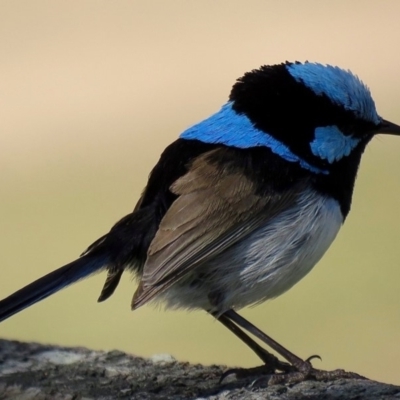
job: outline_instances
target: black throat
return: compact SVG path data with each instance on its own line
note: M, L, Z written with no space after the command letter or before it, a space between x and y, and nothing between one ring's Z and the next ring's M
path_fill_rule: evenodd
M334 198L339 202L344 219L346 218L350 210L355 182L362 155L368 142L366 139L364 142L359 144L356 149L353 150L351 154L332 164L330 167L328 175L317 174L314 179L316 190L324 194L326 194Z

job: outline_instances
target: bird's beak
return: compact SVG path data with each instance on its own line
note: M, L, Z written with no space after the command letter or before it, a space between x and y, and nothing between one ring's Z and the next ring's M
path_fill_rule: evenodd
M382 119L380 126L375 133L376 134L387 134L396 135L400 136L400 126L386 120Z

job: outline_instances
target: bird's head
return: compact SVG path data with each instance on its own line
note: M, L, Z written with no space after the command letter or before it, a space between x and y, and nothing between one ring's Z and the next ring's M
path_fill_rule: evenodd
M328 173L331 166L349 156L354 152L361 153L370 139L377 133L386 133L400 135L400 127L381 118L378 114L370 92L360 79L349 71L328 65L313 63L287 63L262 67L247 73L236 81L233 87L228 101L219 112L184 132L181 137L241 148L246 148L262 146L268 147L275 153L289 161L299 163L302 167L317 173Z

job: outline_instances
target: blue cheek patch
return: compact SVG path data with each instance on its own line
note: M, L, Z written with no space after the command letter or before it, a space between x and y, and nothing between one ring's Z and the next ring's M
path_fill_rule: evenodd
M360 139L345 135L339 130L337 126L327 126L325 127L319 127L315 129L315 139L310 144L311 151L316 156L331 163L339 160L345 156L348 156L355 147L360 143Z
M238 148L265 147L269 148L272 152L278 155L287 161L299 163L301 167L313 172L318 173L328 174L328 171L320 169L308 163L296 155L286 146L268 134L254 127L251 121L243 114L236 113L232 108L232 103L228 102L219 111L208 118L184 131L179 138L190 140L198 140L207 143L224 145Z
M344 70L337 67L315 63L305 63L303 64L291 64L287 66L288 71L297 82L302 83L318 95L325 94L334 103L345 108L347 110L354 112L359 118L367 120L376 124L380 124L380 119L376 111L375 104L368 88L354 75L349 71Z

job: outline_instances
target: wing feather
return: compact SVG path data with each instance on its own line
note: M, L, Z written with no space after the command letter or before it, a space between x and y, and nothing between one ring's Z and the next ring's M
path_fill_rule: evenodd
M137 308L150 300L161 291L165 290L198 265L214 257L294 203L305 185L300 184L290 191L275 192L269 196L259 194L253 181L237 170L219 165L212 162L218 149L199 156L192 164L188 172L171 186L170 190L178 196L166 213L150 246L141 281L132 301L132 308Z

